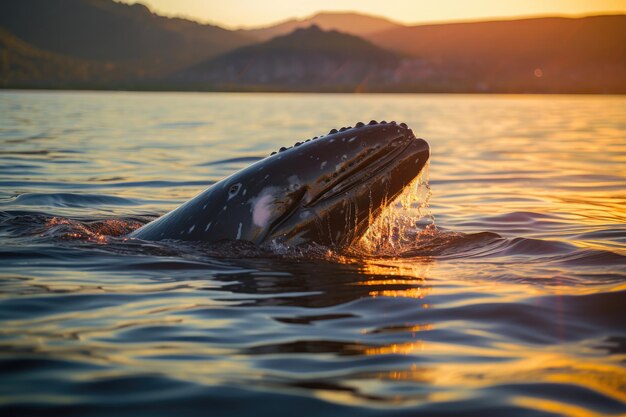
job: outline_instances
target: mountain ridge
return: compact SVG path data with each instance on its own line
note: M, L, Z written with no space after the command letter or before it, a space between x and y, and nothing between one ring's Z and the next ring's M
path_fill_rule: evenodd
M286 86L299 91L308 91L311 87L334 90L348 88L353 89L365 78L381 79L384 69L396 67L400 59L398 55L378 47L368 41L356 36L335 31L324 31L314 25L307 28L299 28L286 35L278 36L261 43L240 48L217 57L195 65L177 74L173 79L185 83L208 83L214 88L221 89L227 86L237 85L253 89L266 88L272 90L280 90Z
M93 61L135 63L148 77L163 75L199 61L255 41L245 35L211 25L204 25L186 19L165 17L152 13L144 4L136 3L131 5L107 0L22 0L0 3L0 25L17 37L39 49L62 55Z
M314 25L319 27L324 30L334 30L358 36L366 36L377 32L404 26L387 18L362 13L352 12L330 12L322 11L307 17L301 18L292 18L274 24L256 28L240 29L238 31L254 37L260 41L264 41L276 36L284 35L293 31L299 28L304 28Z
M294 39L306 32L293 31L259 42L252 35L182 19L159 16L140 4L129 5L108 0L23 0L0 3L0 88L78 88L172 90L180 89L234 91L324 91L508 93L626 93L626 15L614 14L575 18L547 17L479 22L467 22L406 26L375 16L350 13L319 13L313 16L344 29L360 25L361 19L374 20L383 30L360 27L360 36L317 27L316 38L329 45L324 49L306 47ZM278 48L285 39L292 39L291 44ZM248 71L236 70L244 62Z
M602 15L573 18L563 17L549 17L483 22L469 22L439 25L421 25L394 29L374 34L369 39L378 46L409 55L425 57L437 68L450 67L463 68L467 75L472 77L488 91L492 90L504 92L535 87L538 91L553 92L626 92L626 33L626 15Z

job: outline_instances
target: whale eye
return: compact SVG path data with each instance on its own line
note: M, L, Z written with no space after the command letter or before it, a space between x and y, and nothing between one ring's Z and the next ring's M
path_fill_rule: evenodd
M229 189L229 198L231 198L235 196L239 191L241 187L241 183L236 183L238 184L233 184Z

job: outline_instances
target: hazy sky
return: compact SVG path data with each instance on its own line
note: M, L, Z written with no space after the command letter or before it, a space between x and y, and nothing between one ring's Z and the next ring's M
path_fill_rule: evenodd
M597 14L603 12L619 12L626 13L626 0L314 0L229 0L139 0L160 14L183 16L202 21L218 24L229 28L259 26L270 24L293 17L305 17L319 11L355 11L383 16L404 23L416 23L440 21L487 19L497 17L514 17L534 15L568 15ZM124 0L129 3L137 2L132 0Z

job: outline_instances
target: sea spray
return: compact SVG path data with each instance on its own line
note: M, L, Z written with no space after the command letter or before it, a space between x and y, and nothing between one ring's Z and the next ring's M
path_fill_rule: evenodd
M431 191L429 184L429 164L428 162L418 177L390 204L380 213L376 219L372 218L371 223L367 231L357 243L355 247L356 251L370 255L392 256L403 252L407 248L413 247L416 240L419 240L421 236L436 233L435 221L429 206Z

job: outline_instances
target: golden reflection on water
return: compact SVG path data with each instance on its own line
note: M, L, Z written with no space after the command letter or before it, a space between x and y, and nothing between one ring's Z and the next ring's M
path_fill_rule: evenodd
M585 387L615 401L626 402L626 394L624 388L625 373L620 365L603 363L603 359L595 358L582 365L580 359L569 355L565 352L552 352L548 349L518 349L515 356L510 354L500 362L474 360L470 364L462 357L472 353L442 344L431 344L420 341L366 350L365 355L409 355L418 358L423 355L439 354L442 358L457 354L459 359L433 364L414 363L404 368L381 372L356 375L351 379L351 385L359 388L359 395L330 391L318 392L322 397L346 404L352 404L374 399L368 397L378 394L375 388L386 381L400 381L429 386L428 394L398 397L386 396L382 400L407 405L414 403L458 400L471 389L476 390L500 385L556 383ZM552 401L526 394L511 395L509 401L547 411L555 411L559 410L568 416L579 417L600 415L581 407L574 406L568 401ZM481 353L486 356L492 352L488 349L475 351L475 355Z
M430 289L412 288L413 289L397 290L390 290L372 291L368 294L373 297L393 297L412 298L421 299L425 297ZM424 305L424 308L427 308L426 305Z
M474 348L419 340L419 341L387 345L365 350L364 355L405 355L418 357L423 356L429 357L456 358L432 365L422 365L412 364L406 368L377 373L374 377L380 380L398 380L430 385L438 391L453 391L461 387L477 389L506 384L558 383L586 387L616 401L626 402L626 391L624 384L626 373L618 363L608 363L602 358L591 358L581 363L580 358L570 355L566 352L556 352L549 348L543 349L535 347L509 346L506 351L498 348ZM587 411L573 407L571 411ZM483 359L466 360L472 356ZM577 416L585 414L572 413L567 415ZM502 361L492 361L501 356ZM530 401L532 397L526 397L524 401Z
M420 351L424 351L424 342L420 341L413 342L409 342L400 344L396 343L384 346L366 349L364 353L366 355L377 355L398 354L405 355L414 354Z
M489 345L481 347L430 341L424 332L455 325L451 323L435 324L408 324L386 330L410 335L414 340L368 347L361 354L368 356L399 355L412 357L447 358L443 362L429 360L426 365L414 363L406 367L373 374L364 374L359 377L367 381L402 381L433 386L430 393L422 397L385 397L385 401L401 404L458 400L462 396L457 389L489 387L500 384L555 383L585 387L614 400L626 403L626 373L619 362L626 360L626 353L609 358L595 355L588 356L584 362L575 353L571 354L567 345L547 347L497 342L498 336L487 329L472 328L472 322L466 322L465 333L495 340ZM380 288L369 293L369 297L401 297L409 299L426 300L434 294L455 294L457 284L459 291L467 291L467 286L454 279L448 265L440 265L431 259L406 261L397 259L371 259L362 261L361 272L369 278L355 284L361 286L375 286ZM476 293L496 294L499 302L517 303L534 293L541 294L527 284L499 282L475 282ZM590 410L570 404L526 395L511 396L512 403L547 412L559 412L570 417L585 417L598 415ZM346 404L358 403L366 397L373 386L365 381L361 384L355 383L363 391L357 400L354 395L343 392L317 391L319 397ZM556 287L553 292L567 294L587 294L595 292L585 288ZM612 286L611 292L624 290L624 285ZM362 334L375 334L381 331L364 330ZM394 288L399 285L413 287L399 290ZM480 298L475 298L470 303L480 303ZM445 307L451 307L454 303L447 302ZM433 307L422 303L423 308ZM388 286L395 289L379 289ZM430 276L435 277L428 285Z
M370 279L360 282L360 285L376 285L380 282L391 283L404 283L423 282L426 278L433 263L432 259L426 258L416 258L407 260L399 259L368 259L366 258L361 260L362 263L359 269L362 274L366 276L381 277L391 277L384 280Z
M346 392L318 388L314 395L339 403L350 404L379 401L401 404L429 401L450 401L458 397L463 390L517 383L559 383L583 386L616 400L626 402L624 383L626 375L618 360L626 360L625 354L611 358L590 355L582 362L579 356L568 354L568 345L547 347L497 342L499 336L486 328L473 328L473 322L444 321L439 323L410 323L386 330L393 334L410 336L411 340L399 342L364 344L352 352L371 357L394 355L415 357L416 362L386 371L359 374L347 378L358 391ZM166 357L188 356L207 357L227 356L241 360L178 360L168 373L177 378L196 381L203 384L217 384L240 379L260 381L267 377L267 370L253 368L254 355L239 354L235 348L181 341L128 344L121 350L119 345L102 341L126 329L147 326L204 326L203 318L192 314L180 316L179 312L193 312L202 308L228 306L230 302L207 299L202 303L192 296L178 298L163 304L162 300L135 301L131 311L125 306L114 306L92 312L80 312L80 320L87 325L64 328L79 317L73 311L26 322L8 322L2 333L8 335L20 331L23 341L12 344L16 349L21 345L27 349L36 339L41 342L38 349L57 356L80 360L87 354L90 361L103 364L116 363L150 372L160 372L167 363ZM420 262L395 259L365 260L358 267L361 280L352 285L362 287L378 287L367 294L372 298L389 297L419 301L422 308L429 297L467 292L467 285L455 279L450 265L441 265L431 259ZM527 285L499 282L475 281L476 292L496 294L499 302L517 303L529 294ZM434 392L421 396L377 396L372 387L387 381L401 381L432 386ZM466 335L482 336L492 341L489 345L477 346L432 341L427 335L430 331L460 326ZM562 403L526 396L511 399L517 403L548 411ZM586 409L568 405L561 410L571 417L595 415ZM89 353L76 346L56 345L55 340L75 339L90 345ZM112 326L94 327L93 322L102 317L125 317ZM211 318L211 327L226 328L239 325L235 320ZM145 293L145 286L139 285L135 288L129 284L114 289L129 293ZM96 371L84 379L116 376L116 371ZM161 291L174 284L154 284L153 290ZM198 283L183 289L192 292L203 287ZM380 333L376 331L362 331L363 337ZM481 303L481 298L473 298L467 305ZM448 301L445 308L459 302ZM423 365L419 358L430 358ZM411 286L401 290L397 286Z
M366 280L360 281L355 285L384 287L388 286L392 287L400 285L404 286L409 285L414 286L413 288L395 289L387 289L373 290L369 292L369 296L374 297L397 297L423 299L430 292L430 288L423 286L432 262L428 259L420 260L413 259L410 261L395 261L387 260L385 265L383 260L375 260L363 259L360 269L364 277L370 277ZM386 277L381 280L380 277Z
M64 378L92 382L107 377L152 374L213 386L221 384L262 387L276 382L278 390L301 390L334 403L382 406L458 400L497 396L502 385L506 401L541 412L583 417L598 415L573 399L538 398L522 386L534 384L548 393L555 384L576 389L626 404L626 354L618 350L608 353L599 347L616 329L610 325L591 337L568 340L562 335L600 325L597 317L581 324L568 317L564 302L566 296L605 295L626 290L626 283L597 284L605 272L617 275L619 266L596 263L582 266L538 260L542 250L520 259L507 258L454 260L419 256L401 259L402 243L420 236L402 234L387 212L382 225L372 228L382 240L366 237L365 251L331 258L340 267L309 273L306 268L280 271L283 264L275 259L268 261L274 278L241 276L240 289L199 273L189 280L182 272L138 268L125 275L102 264L80 270L69 262L39 270L30 264L3 282L2 301L23 297L44 306L42 312L3 321L0 348L10 354L74 361L111 367L103 370L67 371ZM108 126L89 139L90 148L70 172L65 164L45 164L45 158L37 159L39 177L67 185L95 185L95 193L135 199L128 205L92 205L78 209L82 217L166 212L208 185L248 163L206 165L240 155L261 157L299 135L312 135L322 126L344 123L366 114L387 111L404 120L431 143L432 199L423 179L396 203L423 218L437 217L436 227L462 233L495 232L507 239L528 238L626 254L622 241L605 237L626 222L626 145L623 126L626 102L623 98L511 96L490 97L474 96L332 97L334 113L303 121L275 111L275 103L293 100L289 108L324 98L313 96L227 96L209 117L205 109L216 96L193 95L201 104L186 107L193 113L171 116L221 120L192 130L172 132L149 128L161 114L170 114L172 97L187 102L188 97L155 95L147 99L113 99L111 108L123 107L123 130L118 117L109 117ZM121 222L100 222L97 227L64 218L64 207L45 207L53 214L47 228L71 227L71 240L108 244L108 236L122 236L132 224ZM551 303L537 330L532 323L515 323L515 308L534 310L534 300L546 296ZM71 158L53 149L85 149L83 141L61 135L49 143L55 157ZM333 366L306 371L287 365L301 361ZM240 111L244 101L270 111L252 116ZM277 321L277 317L320 316L317 320ZM76 400L70 395L45 398L51 403ZM88 296L77 302L54 301L56 297ZM557 333L545 343L526 336L545 336L542 332ZM493 316L481 310L490 305L501 306ZM90 112L88 117L100 118L106 110ZM52 113L61 125L71 121ZM174 134L184 146L171 146ZM308 103L307 110L329 108ZM156 187L151 180L172 182ZM83 193L92 188L79 188L70 192ZM149 112L152 100L159 105Z
M529 409L538 410L547 414L562 415L569 417L599 417L604 416L604 414L600 414L568 403L553 401L541 398L522 396L511 399L513 403L523 407L528 407Z
M505 384L557 383L585 387L614 400L626 402L625 373L619 361L626 360L624 353L609 358L591 353L582 362L576 347L571 354L567 344L546 346L499 341L501 337L487 326L480 328L473 321L446 320L435 323L410 323L392 328L361 332L364 341L355 343L351 354L372 358L393 355L415 358L410 363L384 370L369 372L340 370L342 385L313 389L313 395L335 403L348 404L389 404L408 405L429 402L444 402L457 400L470 391ZM22 341L13 341L13 348L35 349L64 359L86 360L104 365L113 363L148 372L160 373L165 369L174 378L212 385L244 380L261 384L277 370L257 368L255 354L241 352L237 347L178 340L119 344L110 341L126 329L155 326L180 326L201 328L206 325L202 316L192 313L203 308L227 306L231 303L208 298L201 304L191 285L189 296L168 300L134 301L131 309L124 305L89 311L65 313L25 322L8 322L2 333L6 335L21 333ZM352 285L356 287L378 287L367 295L371 298L402 297L420 304L435 296L467 292L469 286L453 278L448 265L441 265L429 259L423 262L387 259L383 260L363 260L359 268L361 280ZM583 417L596 415L589 410L566 403L526 395L511 396L510 402L548 412L556 409L571 417ZM492 293L501 302L514 303L528 296L528 285L476 281L476 292ZM449 328L460 330L466 335L481 336L491 343L480 346L433 341L428 332ZM409 395L393 395L385 391L386 384L400 382L429 386L428 392ZM123 375L121 370L98 370L81 375L85 381ZM242 325L234 319L211 317L211 327L225 329ZM368 336L390 335L391 341L366 343ZM118 317L114 325L93 326L103 317ZM285 369L283 373L306 382L306 376L298 376ZM78 345L58 342L72 339L80 341ZM155 284L155 291L167 288L166 284ZM482 298L475 298L465 303L479 304ZM79 319L85 325L68 325ZM170 368L168 358L178 358ZM125 292L132 293L132 286L124 286ZM454 305L455 301L448 301L446 307ZM401 291L397 286L411 286ZM142 294L143 285L135 293ZM89 351L80 347L89 344ZM199 359L183 360L185 356Z

